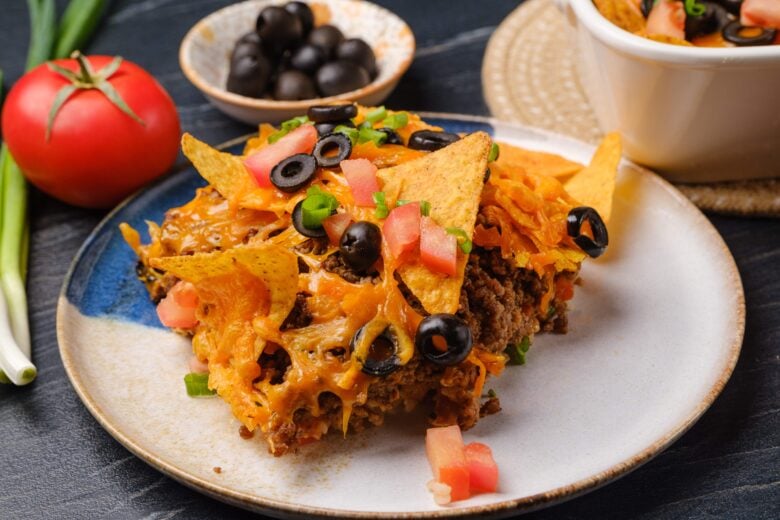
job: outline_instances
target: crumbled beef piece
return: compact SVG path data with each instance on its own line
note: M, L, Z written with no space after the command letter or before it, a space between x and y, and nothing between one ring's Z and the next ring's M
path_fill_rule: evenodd
M305 292L298 292L296 295L296 299L293 307L279 329L283 330L296 329L305 327L311 324L313 318L307 307L307 299L311 295Z
M321 265L324 270L338 275L348 282L358 284L356 283L373 282L378 281L378 273L375 271L367 273L361 273L354 270L344 262L340 252L335 252L327 257Z
M480 418L500 412L501 408L500 401L498 397L492 397L482 404L479 411Z
M323 238L311 238L294 247L294 251L300 254L308 254L319 255L323 254L327 251L329 244L327 237Z

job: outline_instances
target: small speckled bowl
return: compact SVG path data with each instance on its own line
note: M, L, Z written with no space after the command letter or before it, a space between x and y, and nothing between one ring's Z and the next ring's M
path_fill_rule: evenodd
M404 21L390 11L369 2L353 0L311 0L307 2L315 13L315 25L331 24L336 26L348 37L363 38L372 48L377 58L379 74L371 83L360 89L335 96L298 101L277 101L266 98L257 99L230 93L225 88L231 51L238 38L254 28L257 16L264 6L285 4L285 0L249 0L219 10L199 21L187 34L181 44L179 58L181 67L186 77L220 110L231 117L250 124L281 121L303 114L309 106L345 100L353 101L366 105L378 105L390 94L412 62L415 50L415 40L412 31Z

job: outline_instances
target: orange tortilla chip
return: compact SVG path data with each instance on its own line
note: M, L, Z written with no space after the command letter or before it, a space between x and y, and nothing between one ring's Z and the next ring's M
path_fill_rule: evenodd
M222 152L195 138L186 132L182 138L182 149L184 154L193 164L202 177L215 187L222 196L229 200L234 200L241 194L254 188L252 179L243 163L242 157Z
M281 325L294 305L298 286L298 267L296 255L286 248L270 244L262 244L249 247L241 247L219 252L180 256L156 258L152 260L152 266L170 273L183 280L197 284L212 278L229 276L237 271L239 264L251 274L262 281L270 294L268 319L277 326Z
M564 186L569 195L583 205L592 207L597 211L604 221L608 223L611 213L613 196L615 187L617 170L621 159L622 144L620 134L613 132L605 136L595 153L590 163L587 167L567 181Z
M476 132L442 149L415 160L378 171L378 177L383 181L383 190L388 196L388 205L394 204L395 200L389 199L425 200L431 204L431 217L440 225L446 227L457 227L463 229L469 237L473 236L475 221L484 184L484 177L491 145L491 138L485 132ZM459 255L456 276L446 277L431 271L420 263L401 266L398 271L403 281L429 313L453 313L457 311L467 258L467 255Z
M630 0L593 0L595 5L604 17L619 27L630 32L636 33L644 30L646 26L646 21L640 10L637 2Z
M505 143L500 143L500 154L495 164L501 168L508 170L521 168L526 173L533 175L540 175L559 178L575 174L584 168L582 164L569 160L559 155L545 152L527 150L522 148Z

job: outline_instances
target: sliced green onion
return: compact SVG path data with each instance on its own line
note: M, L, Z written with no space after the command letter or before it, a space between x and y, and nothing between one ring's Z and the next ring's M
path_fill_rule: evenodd
M372 194L373 200L376 206L375 213L376 218L386 218L389 213L389 209L386 203L386 198L385 193L380 191Z
M492 389L492 388L488 390L487 395L490 398L496 398L497 396L497 394L494 389Z
M685 0L684 5L685 10L687 15L694 16L702 16L706 11L706 6L697 0Z
M302 222L304 227L311 229L315 229L321 227L323 221L327 218L335 211L339 204L337 199L332 195L321 190L316 186L312 186L307 191L307 196L301 207L302 213Z
M519 343L511 344L506 348L505 352L509 357L509 365L524 365L526 361L526 354L530 347L530 338L525 335Z
M357 144L359 133L359 129L355 128L344 125L337 125L333 130L334 133L341 133L345 135L349 138L353 145Z
M379 107L370 111L365 115L365 122L371 126L387 117L387 111L383 105Z
M308 116L299 116L283 122L280 125L280 129L272 134L268 138L268 143L273 144L286 135L300 126L309 122Z
M409 117L407 112L397 112L387 117L382 121L381 126L396 130L400 128L405 127L408 123Z
M368 128L360 128L358 136L358 143L372 142L378 147L382 145L386 141L388 136L386 133Z
M208 388L209 373L197 373L193 372L185 375L184 379L187 395L191 397L200 397L215 396L216 391Z
M419 202L420 206L421 214L424 216L430 216L431 206L430 202L424 200L418 201L399 199L396 203L396 207L410 203L415 202Z
M488 159L488 162L492 162L496 161L499 157L500 153L500 149L499 145L495 142L492 142L490 151Z
M458 243L463 253L468 254L472 251L473 245L471 240L469 236L463 229L456 227L447 227L446 232L453 235L457 238Z

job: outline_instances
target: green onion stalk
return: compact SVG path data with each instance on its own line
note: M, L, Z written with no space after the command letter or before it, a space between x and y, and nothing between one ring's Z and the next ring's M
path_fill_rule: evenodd
M27 221L27 186L21 171L4 143L0 149L0 288L0 382L11 382L17 385L27 384L35 378L37 371L31 360L31 345L25 286L29 240L29 227ZM57 25L55 0L27 0L30 16L31 35L26 66L29 70L53 58L65 57L86 43L98 24L107 4L107 0L71 0Z

